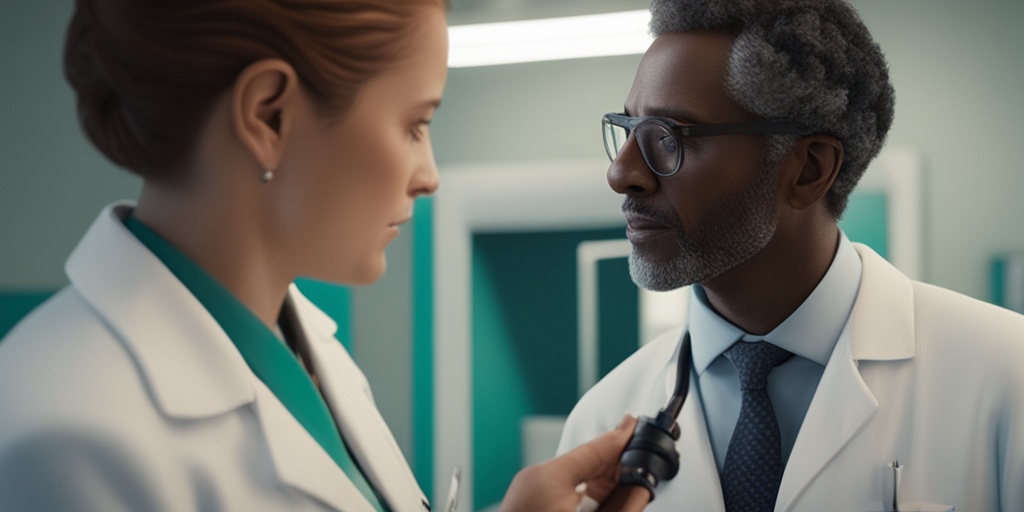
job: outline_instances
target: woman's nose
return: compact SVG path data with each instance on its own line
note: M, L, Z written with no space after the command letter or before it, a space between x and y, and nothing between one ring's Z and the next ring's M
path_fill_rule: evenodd
M440 178L433 152L432 147L426 159L414 173L410 185L410 194L415 197L434 194L439 186Z

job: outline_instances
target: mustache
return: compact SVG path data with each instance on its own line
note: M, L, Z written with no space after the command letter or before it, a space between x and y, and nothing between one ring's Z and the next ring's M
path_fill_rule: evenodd
M624 200L621 208L624 214L633 214L648 218L652 220L673 228L681 229L681 223L675 212L662 210L652 204L643 202L635 197L627 196Z

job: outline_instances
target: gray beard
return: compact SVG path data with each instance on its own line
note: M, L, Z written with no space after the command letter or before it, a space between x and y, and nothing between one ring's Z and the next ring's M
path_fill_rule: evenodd
M734 198L724 200L703 218L696 237L687 235L676 215L653 211L629 197L624 201L623 210L631 209L646 214L667 224L675 231L678 254L669 260L651 261L643 251L634 246L629 257L630 278L639 286L652 291L666 291L697 283L704 283L748 260L762 250L774 236L778 222L773 199L775 173L766 168L762 170L762 179L736 194Z

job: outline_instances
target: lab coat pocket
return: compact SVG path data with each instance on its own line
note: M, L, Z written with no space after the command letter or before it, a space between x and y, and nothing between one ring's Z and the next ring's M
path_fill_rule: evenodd
M903 473L906 469L906 464L901 465L898 460L894 460L893 462L885 466L883 474L883 489L885 494L888 498L885 502L887 505L886 511L899 512L955 512L955 507L950 505L919 501L908 502L901 499ZM892 508L888 508L888 504L891 504Z

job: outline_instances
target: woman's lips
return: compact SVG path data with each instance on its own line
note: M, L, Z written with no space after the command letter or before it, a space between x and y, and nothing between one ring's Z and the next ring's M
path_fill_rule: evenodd
M408 217L399 221L391 223L387 226L387 232L391 238L397 237L400 231L400 227L411 219Z

